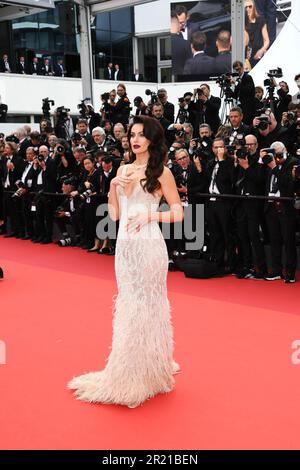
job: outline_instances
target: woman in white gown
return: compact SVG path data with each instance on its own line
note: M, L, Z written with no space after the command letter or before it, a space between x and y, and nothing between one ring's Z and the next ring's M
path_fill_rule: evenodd
M159 393L171 392L174 384L173 374L179 371L179 367L173 360L173 337L166 283L168 268L168 256L165 243L158 222L177 222L183 220L183 213L174 178L170 171L164 164L167 150L164 144L164 132L158 120L147 117L136 117L128 132L133 160L132 164L125 165L119 168L117 175L111 182L109 198L109 214L113 220L120 220L115 259L115 266L118 290L114 314L112 349L105 368L101 371L89 373L75 378L68 384L69 388L76 390L75 395L82 400L110 404L120 404L133 408ZM157 212L162 195L166 200L171 210L164 212Z

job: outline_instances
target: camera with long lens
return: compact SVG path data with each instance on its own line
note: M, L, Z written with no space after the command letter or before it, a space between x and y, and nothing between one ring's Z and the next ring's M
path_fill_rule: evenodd
M273 78L282 78L283 76L282 69L278 67L277 69L268 70L270 71L267 73L268 77Z
M58 145L56 148L56 152L59 154L63 154L65 150L65 149L63 145Z
M267 148L265 149L261 149L267 153L262 157L262 161L264 165L267 165L274 159L275 155L275 149L271 148Z
M151 96L150 101L151 99L151 104L153 104L159 102L159 99L157 93L154 91L149 90L151 89L147 89L146 88L145 93L147 96Z
M42 99L42 107L43 115L46 117L50 117L50 105L52 106L56 105L55 104L54 100L49 100L48 96L47 98Z
M6 137L5 140L7 142L13 142L17 144L19 144L19 139L14 135L10 135Z
M176 136L181 138L186 136L186 131L183 129L179 129L181 130L176 130L175 133Z
M212 77L209 77L210 80L214 80L221 88L229 90L231 86L231 79L235 77L237 77L240 75L236 72L227 72L227 73L220 75Z
M83 192L84 193L79 194L80 200L81 198L84 202L85 201L90 198L93 192L93 189L91 188Z
M44 162L45 160L44 156L40 154L37 156L37 160L40 162Z
M71 238L72 237L68 237L61 239L56 243L60 246L63 247L68 246L72 246L73 242Z
M15 191L11 197L14 198L18 198L22 196L22 189L25 189L26 187L22 180L17 180L15 183L16 187L18 188L17 191Z

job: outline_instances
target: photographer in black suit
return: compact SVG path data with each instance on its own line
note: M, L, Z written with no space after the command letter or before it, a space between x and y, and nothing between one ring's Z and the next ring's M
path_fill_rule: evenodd
M196 130L198 130L199 126L204 123L208 124L215 134L221 123L219 115L219 111L221 106L221 100L219 97L215 97L210 94L210 88L208 84L202 84L198 89L194 90L194 100L191 106L192 114L194 118L194 122L193 123Z
M239 102L243 112L244 120L245 124L251 125L254 117L256 109L255 92L255 86L252 78L249 74L244 71L244 67L241 61L237 61L233 63L233 68L239 75L238 80L235 82L232 78L232 82L236 85L233 93L233 97Z
M266 276L266 280L279 280L282 276L282 249L284 245L286 258L285 267L285 272L284 283L294 283L297 264L297 256L295 235L296 229L296 211L292 201L284 201L268 200L265 205L266 220L269 229L271 249L272 267L272 272ZM297 165L298 160L288 155L285 145L281 142L275 142L270 146L274 153L267 151L261 151L261 155L265 164L268 168L266 187L266 195L274 197L294 197L295 184L292 173L294 165Z
M237 278L248 278L263 279L267 272L267 267L265 257L264 247L260 239L260 225L261 211L263 202L256 200L244 200L237 200L235 207L235 212L238 240L238 253L239 251L237 274ZM245 137L245 145L242 147L238 146L235 155L235 162L236 167L234 183L237 194L247 196L264 195L266 176L266 169L262 164L258 162L259 156L257 138L250 134ZM257 271L254 273L251 271L255 264ZM254 263L252 260L252 248L255 256Z

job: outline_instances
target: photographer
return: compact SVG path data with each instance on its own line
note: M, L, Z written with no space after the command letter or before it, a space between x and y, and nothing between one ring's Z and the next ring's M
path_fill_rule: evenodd
M52 242L53 212L56 202L51 196L42 193L56 193L57 187L57 162L53 159L49 157L49 149L43 145L39 147L39 155L34 159L33 164L37 172L37 176L33 183L33 191L38 193L32 201L31 207L31 211L35 213L36 224L35 229L35 236L33 241L37 243L48 244Z
M267 267L265 257L264 247L260 239L260 223L262 207L263 203L258 200L247 200L243 199L237 201L235 208L235 214L237 227L238 243L239 250L237 275L238 279L247 278L264 279L267 272ZM234 182L237 194L247 196L264 195L266 176L265 168L262 164L258 163L259 158L257 138L250 134L245 137L245 145L236 150L235 154L235 158L238 165L236 169ZM252 262L252 249L255 257L254 262ZM257 269L253 274L252 271L254 264Z
M150 113L149 107L146 104L140 96L138 96L134 98L134 105L136 108L135 116L145 115L149 115Z
M17 155L17 146L15 142L9 142L5 141L4 152L0 161L0 165L2 166L1 172L3 186L5 191L17 191L18 188L15 183L20 179L24 168L24 162ZM5 192L3 204L4 206L4 229L7 233L6 237L19 236L18 229L18 222L13 200L9 192Z
M26 150L26 162L20 180L16 182L17 190L12 196L15 206L14 210L16 215L18 228L17 231L22 239L26 240L34 238L34 231L33 214L31 211L31 204L33 197L31 193L33 187L34 187L38 173L39 164L33 162L36 160L36 154L33 147L28 147Z
M70 195L76 188L76 179L72 178L63 179L62 188L62 192L65 197L54 213L54 223L57 227L59 234L59 238L58 245L63 247L66 246L74 246L79 245L81 229L79 212L80 214L80 207L81 202L80 198L74 198Z
M163 115L163 105L159 103L155 103L152 107L152 117L153 117L159 121L162 126L164 130L166 142L169 148L172 143L174 139L174 134L173 130L168 130L171 125L171 122L166 119Z
M72 152L70 151L69 144L63 139L58 139L57 143L54 149L54 153L52 157L56 165L56 173L57 181L61 181L61 177L69 175L75 167L75 159Z
M214 158L214 155L212 151L212 143L213 141L211 137L212 133L210 126L207 124L201 124L199 127L199 133L200 137L191 140L189 146L189 154L192 156L196 156L200 157L202 165L207 166L208 162Z
M231 218L232 202L230 199L226 199L214 197L215 194L233 194L233 173L234 167L232 159L227 157L227 152L225 147L225 143L223 139L218 138L213 141L212 149L215 157L214 160L210 161L207 167L207 173L209 190L208 191L211 195L207 204L207 216L209 233L210 253L213 257L220 268L232 270L235 264L234 247L231 226L232 228L232 216Z
M235 82L232 78L232 82L235 86L233 93L233 97L238 101L243 112L244 120L245 124L251 125L254 117L256 109L255 102L255 86L252 77L248 73L244 71L244 67L241 61L237 61L232 65L235 72L239 74L238 80Z
M282 248L285 247L285 272L284 283L295 283L295 273L297 265L297 256L295 236L296 224L296 211L292 201L279 201L269 199L265 205L266 219L270 236L272 267L272 272L265 278L268 280L276 280L282 278ZM274 142L269 149L260 151L264 163L268 168L266 187L266 195L274 197L293 197L295 187L292 172L294 166L298 161L288 155L285 145L281 142Z
M280 122L282 118L282 114L288 111L288 107L290 102L292 101L292 97L289 93L289 89L288 84L284 81L280 81L278 86L275 81L276 80L274 80L277 91L278 99L275 110L275 117L278 123L279 122Z
M91 152L93 153L100 149L104 149L105 144L106 136L105 132L103 128L99 126L98 126L94 128L92 132L92 137L94 142L92 147L91 148Z
M177 116L175 120L175 123L183 124L189 122L189 114L188 107L189 107L184 97L182 97L178 99L178 104L179 108Z
M239 107L234 107L230 110L229 115L229 120L231 127L230 131L229 132L229 140L232 141L236 138L236 136L240 134L244 136L248 135L251 131L251 127L243 123L243 112L241 108Z
M291 139L292 131L286 128L281 126L276 120L273 114L270 109L265 109L263 114L254 118L253 123L254 133L258 139L259 149L265 148L269 148L273 142L279 139L286 145L288 145Z
M66 108L63 106L57 108L54 114L55 119L55 123L54 130L55 134L58 138L62 138L68 140L70 139L70 137L74 132L74 128L72 119L70 115L69 114L70 109Z
M86 156L83 160L83 164L85 169L77 190L71 192L71 196L74 197L78 196L82 202L82 233L81 238L82 244L82 248L90 250L94 247L94 241L96 237L96 211L99 201L93 196L99 195L100 189L100 178L101 170L96 168L94 158L90 156Z
M194 90L194 96L193 109L196 120L195 118L194 128L198 129L200 124L209 124L214 134L217 131L221 123L219 115L219 111L221 106L221 99L210 94L210 88L208 84L202 84L198 89Z
M130 102L126 92L126 88L124 84L119 84L117 88L117 95L119 96L119 100L118 101L112 110L112 117L111 119L113 123L122 123L125 128L126 128L129 121L130 110L132 109L130 106Z
M77 140L76 144L79 145L79 144L84 146L86 150L90 150L91 148L94 144L94 142L91 135L88 131L87 123L86 119L79 118L76 126L78 131L81 138L81 140Z
M170 102L168 102L168 98L167 91L162 88L158 90L157 94L159 101L163 106L163 114L164 118L172 123L174 122L175 114L175 109L174 105Z

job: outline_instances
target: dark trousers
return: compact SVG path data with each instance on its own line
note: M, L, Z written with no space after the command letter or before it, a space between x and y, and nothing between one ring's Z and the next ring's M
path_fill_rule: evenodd
M273 43L276 38L276 2L272 0L255 0L255 4L259 14L264 17L264 18L266 22L270 41L270 45Z
M36 202L36 235L39 237L47 238L48 240L52 240L53 222L53 218L54 204L53 200L49 197L41 195L37 197Z
M287 273L294 275L296 270L297 262L297 256L295 235L296 223L296 216L294 208L288 208L288 211L283 208L280 212L280 206L277 206L277 203L267 203L266 219L269 231L270 239L272 263L272 269L274 273L278 274L282 272L282 249L284 244L286 259L285 268Z
M228 266L233 267L235 263L235 259L233 239L231 228L232 223L232 219L231 215L232 205L230 201L217 200L215 201L209 201L207 208L207 215L209 235L209 253L213 256L220 267ZM227 260L225 264L225 251L227 255Z
M247 201L239 203L236 209L236 220L240 251L240 256L242 263L242 268L249 268L253 266L253 263L257 267L259 272L266 272L267 269L266 264L264 247L261 241L259 228L260 224L260 203ZM252 248L255 258L254 263L252 261Z

